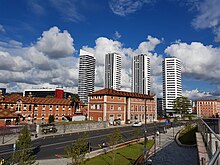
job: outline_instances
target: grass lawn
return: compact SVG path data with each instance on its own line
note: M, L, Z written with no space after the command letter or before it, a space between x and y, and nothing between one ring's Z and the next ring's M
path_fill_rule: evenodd
M144 144L142 143L138 143L140 144L133 144L123 148L116 150L115 149L116 156L115 161L115 165L133 165L136 160L136 159L144 152L140 149L144 147ZM90 159L85 162L86 165L108 165L113 164L112 160L113 156L113 152L109 152L109 153L97 156L97 157ZM147 148L151 148L153 145L153 140L148 140L147 147Z
M197 127L193 127L192 129L184 129L184 130L180 132L179 139L179 140L182 144L191 145L196 144L196 134L195 134L197 131Z

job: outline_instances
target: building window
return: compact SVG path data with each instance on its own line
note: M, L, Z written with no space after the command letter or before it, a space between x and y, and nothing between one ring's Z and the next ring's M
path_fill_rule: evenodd
M121 106L118 106L118 110L121 110Z
M121 114L118 114L117 117L117 119L122 119L122 118Z
M45 111L45 105L43 105L42 108L43 111Z
M110 107L110 110L114 110L114 106L112 104Z
M93 118L94 117L90 116L90 120L93 120Z
M111 95L111 99L114 99L113 95L112 97Z
M122 97L118 97L119 101L121 98Z
M102 96L99 96L100 99L102 99Z
M25 103L23 110L24 111L26 111L27 108Z
M98 121L102 121L102 117L98 117Z

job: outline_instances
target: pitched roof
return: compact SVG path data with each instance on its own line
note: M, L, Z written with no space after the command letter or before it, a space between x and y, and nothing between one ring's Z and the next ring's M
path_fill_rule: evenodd
M13 112L16 112L14 110L6 109L0 109L0 118L15 118L19 116Z
M73 102L71 100L67 99L50 98L31 97L27 97L16 94L12 94L7 96L6 96L0 100L0 102L5 103L15 103L19 100L23 102L21 103L31 104L46 105L50 104L48 105L69 105Z
M115 96L126 97L135 98L150 99L154 99L152 95L149 95L141 94L133 92L119 91L109 88L104 88L106 89L102 89L97 91L90 94L88 95L91 96L97 96L102 95Z

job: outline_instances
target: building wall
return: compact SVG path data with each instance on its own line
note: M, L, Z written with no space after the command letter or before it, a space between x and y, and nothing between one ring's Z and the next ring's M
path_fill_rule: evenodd
M66 105L52 105L47 104L47 105L28 104L20 102L18 103L3 103L1 104L2 108L7 108L16 109L16 113L21 114L24 118L20 117L20 122L27 123L32 123L32 122L34 118L34 123L47 123L50 115L54 115L55 121L61 121L63 118L63 116L73 116L73 115L75 111L74 106Z
M119 54L115 53L109 53L105 55L105 80L104 84L105 88L111 88L116 90L120 90L121 86L121 56Z
M95 75L95 59L94 55L90 53L83 50L80 50L80 58L79 67L78 90L79 97L81 102L87 103L88 101L88 94L92 93L94 91Z
M146 55L142 54L141 55L135 56L133 57L132 66L132 92L144 94L148 94L150 91L150 57Z
M162 67L163 67L163 108L166 112L167 114L174 111L172 111L173 107L173 102L177 97L181 97L182 95L181 75L181 63L179 59L169 57L164 59Z
M152 121L157 119L156 108L156 101L154 100L148 100L137 98L130 98L114 96L108 96L104 95L106 96L89 96L89 102L88 106L89 118L90 120L99 121L107 121L111 122L115 119L119 119L119 117L122 121L122 123L126 123L126 120L136 121L140 121L144 122L145 114L145 104L147 108L147 122L152 122Z
M213 115L216 116L216 114L220 115L220 101L218 100L197 100L197 116L200 117L213 117Z

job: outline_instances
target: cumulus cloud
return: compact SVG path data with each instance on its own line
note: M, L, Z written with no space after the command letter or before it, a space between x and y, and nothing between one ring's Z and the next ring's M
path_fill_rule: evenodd
M42 35L43 36L39 38L37 43L36 44L36 48L40 51L48 56L48 57L53 58L60 58L68 56L73 54L75 50L73 46L73 39L69 33L67 32L69 31L64 30L62 34L62 31L61 33L59 28L55 26L55 27L50 28L49 31L44 31Z
M17 90L20 91L26 88L33 87L41 87L46 84L49 84L53 86L61 86L70 87L75 90L77 86L78 80L78 58L72 56L75 50L73 46L73 39L67 31L62 32L56 27L52 27L47 31L43 32L42 37L40 37L36 43L28 47L23 47L22 43L13 40L6 42L0 42L0 61L4 61L0 63L0 83L9 88L9 91Z
M220 59L220 48L214 48L211 46L206 46L199 42L192 42L191 44L183 43L179 43L173 44L170 46L166 48L165 53L172 56L179 58L181 60L182 68L183 75L189 76L194 78L197 79L204 80L213 83L218 84L220 80L219 78L220 76L220 67L219 63Z
M110 0L109 3L110 8L114 14L122 16L125 16L132 13L137 12L135 11L140 10L145 3L151 3L154 1L152 0Z
M202 29L211 28L216 36L215 37L215 41L220 42L220 9L219 11L220 1L218 0L205 0L203 1L198 1L194 3L194 7L198 12L197 16L193 19L192 24L196 29Z
M198 89L194 89L190 91L189 90L183 91L183 96L187 97L192 100L195 100L199 98L203 98L208 97L213 95L209 93L211 92L209 92L199 91Z

